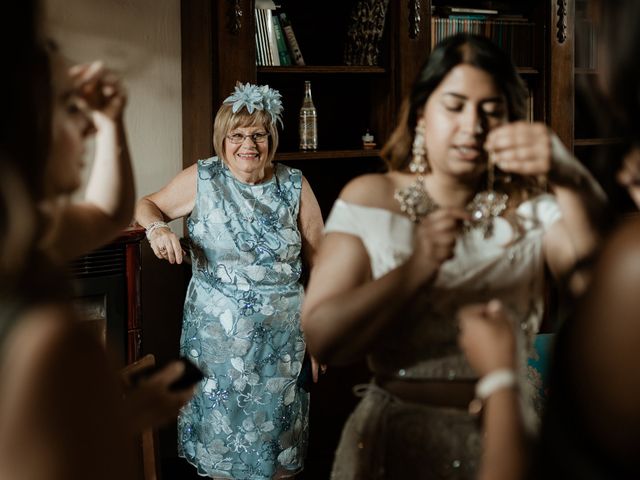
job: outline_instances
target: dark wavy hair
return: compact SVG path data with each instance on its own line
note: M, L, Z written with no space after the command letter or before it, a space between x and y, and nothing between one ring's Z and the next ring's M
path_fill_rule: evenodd
M491 76L506 99L509 121L525 119L527 91L524 83L507 54L491 41L485 37L469 34L457 34L443 40L436 46L423 65L401 110L398 125L383 148L382 155L391 170L403 170L411 160L411 153L417 122L429 97L451 70L461 64L471 65L486 72Z
M50 149L53 94L49 48L43 36L41 3L37 0L24 0L19 2L10 2L4 7L2 27L0 31L0 50L4 68L0 80L0 91L2 110L0 117L0 224L0 266L2 276L9 270L19 268L18 259L24 259L27 251L34 251L37 234L32 225L35 206L44 196L45 167Z
M22 177L28 189L38 201L44 193L44 173L51 142L52 90L51 69L49 55L49 48L42 32L42 15L40 2L36 0L24 0L7 4L3 16L7 21L0 30L0 49L4 66L0 81L3 111L0 117L0 153L12 161L15 170Z

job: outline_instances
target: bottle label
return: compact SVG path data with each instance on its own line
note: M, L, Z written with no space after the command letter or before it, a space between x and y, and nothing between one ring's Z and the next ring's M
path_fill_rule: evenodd
M300 150L317 150L317 117L315 111L303 111L300 112L299 126L300 144Z

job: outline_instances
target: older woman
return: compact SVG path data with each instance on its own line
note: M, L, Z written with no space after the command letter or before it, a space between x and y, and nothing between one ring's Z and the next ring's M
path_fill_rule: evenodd
M308 431L308 395L297 384L305 349L300 324L300 311L303 289L301 282L302 260L309 268L322 231L322 221L319 206L307 181L298 170L272 163L278 143L277 125L282 109L279 93L269 86L237 85L234 93L226 99L216 115L213 138L217 156L200 161L182 172L161 190L142 199L138 204L136 218L147 230L147 236L156 255L173 263L182 262L182 252L178 239L163 222L188 215L188 228L192 249L193 276L186 295L181 350L205 372L206 378L179 418L179 453L197 467L199 474L215 478L254 479L285 478L302 469Z

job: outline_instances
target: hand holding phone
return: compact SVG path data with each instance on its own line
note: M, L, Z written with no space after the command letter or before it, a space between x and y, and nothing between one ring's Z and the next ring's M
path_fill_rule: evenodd
M138 433L150 428L155 428L175 420L180 408L190 400L194 392L194 385L205 377L199 368L186 358L179 359L160 366L156 366L152 354L144 357L137 362L126 367L123 372L124 402L125 413L128 418L128 424L132 432Z
M178 391L189 388L203 379L205 374L190 360L185 357L181 357L176 361L183 363L184 367L184 371L180 377L171 383L168 387L169 391ZM142 380L151 377L165 366L155 365L137 372L131 376L130 380L132 385L135 386Z

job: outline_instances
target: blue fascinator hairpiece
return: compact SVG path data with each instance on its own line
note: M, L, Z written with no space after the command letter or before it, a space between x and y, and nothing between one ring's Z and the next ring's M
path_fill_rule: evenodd
M281 98L281 94L276 90L271 88L267 85L260 86L247 83L246 84L238 83L235 87L234 91L230 96L225 99L223 103L232 105L232 112L236 113L244 107L251 115L257 110L264 110L270 114L272 122L279 122L282 127L281 113L283 109Z

